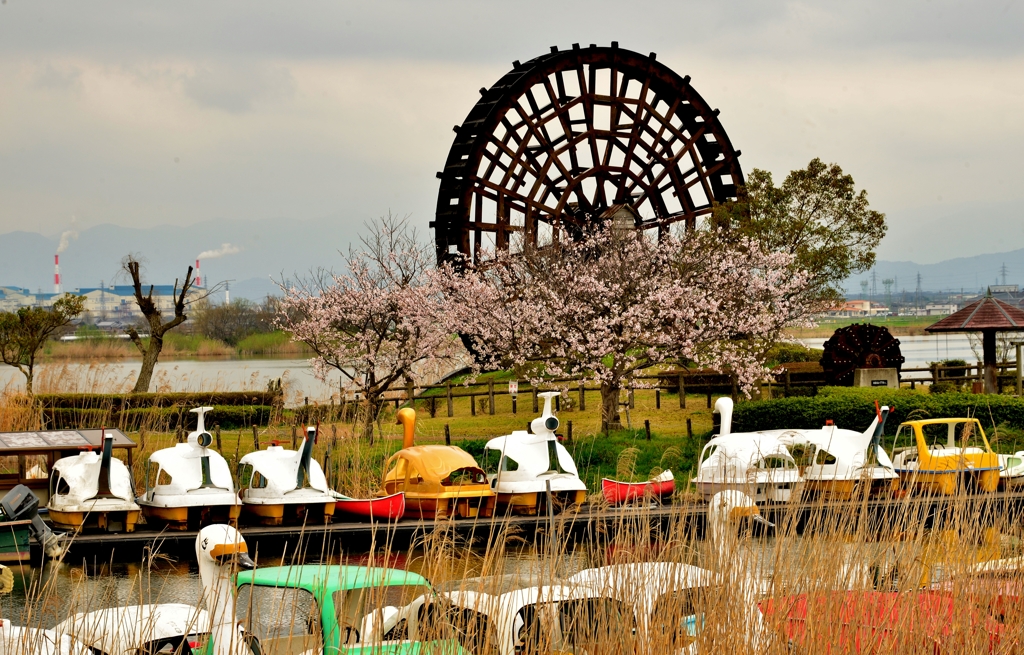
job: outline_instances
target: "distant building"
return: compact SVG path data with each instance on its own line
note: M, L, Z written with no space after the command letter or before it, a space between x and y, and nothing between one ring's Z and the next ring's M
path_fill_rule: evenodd
M832 316L847 317L853 317L887 315L891 312L890 308L880 303L872 302L868 300L848 300L841 306L829 311L828 315Z
M129 285L113 285L103 287L77 288L69 293L86 297L84 310L96 321L123 321L132 322L141 315L134 297L134 288ZM32 306L48 307L63 294L43 293L32 293L29 289L0 286L0 311L16 311L19 307ZM152 297L156 306L165 315L174 314L174 285L153 285ZM193 289L189 293L190 298L204 291ZM143 289L148 293L149 287Z
M959 306L955 303L937 304L928 304L923 308L908 308L902 312L904 315L913 316L946 316L954 313L959 310Z

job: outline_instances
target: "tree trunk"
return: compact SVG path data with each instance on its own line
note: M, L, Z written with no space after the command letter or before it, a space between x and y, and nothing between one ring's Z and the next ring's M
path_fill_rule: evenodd
M601 388L602 408L602 421L607 423L609 429L620 429L622 427L619 416L619 396L621 387L617 384L602 382Z
M379 401L378 396L370 394L366 394L364 403L363 430L363 437L367 440L368 444L372 446L374 442L374 425L376 420L377 410L379 406Z
M32 368L27 368L22 370L22 371L26 378L26 392L30 397L33 393L33 381L34 373Z
M155 369L163 344L162 337L151 335L148 346L143 356L142 364L138 378L132 393L146 393L148 392Z

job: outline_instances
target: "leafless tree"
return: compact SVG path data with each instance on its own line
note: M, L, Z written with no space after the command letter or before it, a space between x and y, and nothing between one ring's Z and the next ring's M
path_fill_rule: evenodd
M128 327L127 334L143 356L142 367L132 393L144 393L148 391L156 365L164 344L164 334L187 320L186 307L214 292L215 288L205 290L201 297L188 298L189 292L193 287L193 266L188 266L186 276L179 292L176 278L173 292L174 306L174 316L166 322L162 313L153 298L153 285L149 286L148 293L144 293L141 279L140 262L130 254L122 261L122 268L131 278L136 302L149 328L149 340L145 343L135 327Z

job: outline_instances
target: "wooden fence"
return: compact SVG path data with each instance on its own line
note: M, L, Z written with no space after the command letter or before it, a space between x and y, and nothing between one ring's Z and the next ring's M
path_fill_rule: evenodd
M674 371L636 377L644 384L626 390L626 399L623 404L633 408L635 389L653 390L655 394L655 409L661 409L664 402L678 403L678 408L685 409L694 395L703 396L706 407L711 409L714 395L728 395L738 400L739 392L736 376L730 374L699 370L695 371ZM455 414L455 399L469 398L469 413L475 416L478 411L493 415L496 411L495 397L510 395L507 382L488 381L470 385L454 384L410 385L388 391L384 399L397 408L414 400L435 418L440 411L452 418ZM547 390L563 391L562 397L555 399L558 406L565 397L581 410L585 410L589 399L600 392L600 387L577 380L559 378L538 386L523 382L518 383L518 393L512 396L512 412L517 414L519 402L529 402L532 414L540 412L539 392ZM937 364L931 367L902 368L900 383L913 389L918 385L945 382L963 383L984 380L984 365L946 366ZM762 395L783 396L815 394L818 387L826 385L823 371L784 368L760 384ZM1000 384L1011 386L1016 385L1016 362L998 365ZM337 409L342 417L349 416L357 399L344 397ZM477 399L487 399L478 406ZM600 403L599 397L592 400Z

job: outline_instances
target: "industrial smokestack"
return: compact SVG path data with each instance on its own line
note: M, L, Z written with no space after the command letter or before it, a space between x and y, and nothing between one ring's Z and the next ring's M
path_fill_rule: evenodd
M55 263L54 282L54 294L61 294L61 285L59 263L59 253L54 256Z
M201 278L200 273L200 260L196 258L195 267L195 286L200 287L202 286Z

